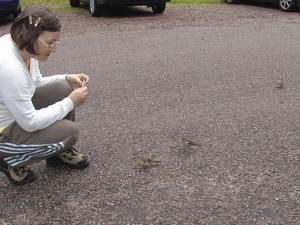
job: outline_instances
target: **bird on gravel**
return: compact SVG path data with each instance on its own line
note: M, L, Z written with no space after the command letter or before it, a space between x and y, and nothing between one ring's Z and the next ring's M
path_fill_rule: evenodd
M198 144L190 140L191 139L182 138L182 144L185 146L200 146L200 144Z
M138 156L136 159L139 164L144 167L144 166L148 166L154 163L160 163L161 161L151 159L147 157L142 156Z
M280 78L277 82L278 85L277 88L282 89L284 88L284 82L283 78Z

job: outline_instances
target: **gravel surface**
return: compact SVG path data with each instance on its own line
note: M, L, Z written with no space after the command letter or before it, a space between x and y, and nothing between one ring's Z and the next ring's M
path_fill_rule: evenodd
M64 24L63 38L57 53L40 67L44 75L68 71L83 71L91 76L89 100L77 110L77 121L83 131L76 147L87 153L91 159L90 167L82 171L76 171L65 168L46 168L44 161L30 166L37 174L36 182L21 186L12 186L4 176L0 175L0 224L210 224L298 224L300 207L299 138L300 133L298 60L300 47L298 43L299 13L283 13L272 5L249 4L245 5L220 4L199 6L168 6L164 14L155 15L145 7L112 9L101 18L92 18L86 8L72 12L58 13ZM142 169L133 158L137 155L153 156L162 162ZM201 145L189 148L182 147L181 138L187 136ZM276 82L282 75L286 82L284 90L276 88ZM8 32L10 23L2 20L0 35Z
M96 18L91 17L87 7L83 7L78 11L57 13L58 17L62 20L64 25L63 36L67 37L77 35L96 33L102 33L121 32L145 29L173 29L178 27L219 26L236 26L234 22L239 21L240 25L263 21L264 24L270 22L272 27L282 20L288 23L298 23L298 13L291 13L287 14L280 11L276 5L264 4L262 5L258 3L253 5L229 5L224 3L220 4L213 4L202 6L167 6L165 12L161 15L154 14L150 8L144 7L115 8L107 10L102 17ZM7 33L9 31L10 21L0 23L1 28L0 35ZM257 26L263 26L258 23Z

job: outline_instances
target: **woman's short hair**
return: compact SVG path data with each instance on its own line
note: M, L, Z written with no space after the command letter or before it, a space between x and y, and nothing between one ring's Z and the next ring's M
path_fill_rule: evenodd
M20 50L26 49L29 53L37 55L36 49L34 47L35 42L42 33L46 31L53 32L60 31L62 27L61 21L53 14L54 13L44 6L40 5L28 5L22 12L13 22L10 30L10 34L12 39L17 45Z

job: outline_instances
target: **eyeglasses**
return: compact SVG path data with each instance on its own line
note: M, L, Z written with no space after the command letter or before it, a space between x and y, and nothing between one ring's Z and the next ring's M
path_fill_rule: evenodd
M53 44L48 44L42 40L43 39L38 38L42 43L50 49L55 47L56 45L60 43L60 40L56 40Z

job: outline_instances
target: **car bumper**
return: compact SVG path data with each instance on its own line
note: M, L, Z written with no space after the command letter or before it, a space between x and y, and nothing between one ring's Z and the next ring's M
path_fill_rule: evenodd
M100 4L118 5L148 5L160 3L165 2L169 2L172 0L143 0L145 1L137 0L122 0L124 1L116 0L97 0L97 3ZM121 2L123 3L120 3Z
M20 7L20 2L15 0L1 0L0 3L0 13L9 13L17 11Z

